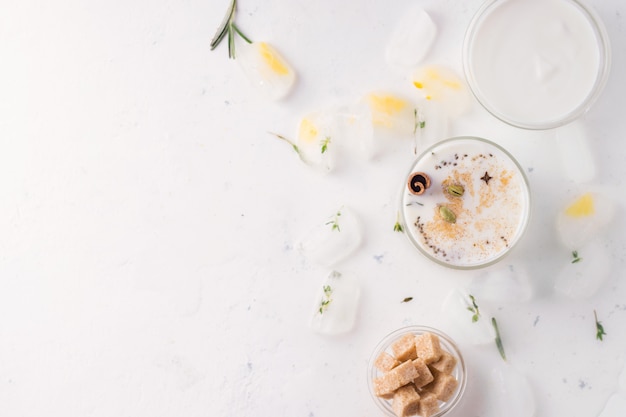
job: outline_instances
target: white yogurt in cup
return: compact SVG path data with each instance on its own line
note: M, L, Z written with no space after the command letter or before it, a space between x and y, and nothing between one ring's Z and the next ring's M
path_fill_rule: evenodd
M475 15L466 34L463 51L464 70L471 89L478 100L490 113L505 122L518 127L530 129L547 129L567 124L587 111L599 95L607 80L610 64L610 48L607 35L602 23L593 11L578 0L487 0Z
M458 269L470 269L483 267L495 263L513 248L525 231L530 216L530 194L527 179L518 163L508 152L498 145L485 139L467 136L444 140L434 145L417 158L411 169L404 186L401 201L401 214L406 233L410 240L419 251L439 264ZM429 186L422 192L422 185L412 186L411 181L415 178L421 180L422 174L429 178Z

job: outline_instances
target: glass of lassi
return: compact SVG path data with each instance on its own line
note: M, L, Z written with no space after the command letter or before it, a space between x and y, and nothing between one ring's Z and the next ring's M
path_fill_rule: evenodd
M523 235L529 220L530 212L530 193L527 179L523 170L513 156L500 146L488 140L476 137L464 136L447 139L437 143L422 153L413 164L405 180L401 197L401 219L410 242L424 255L439 264L458 269L471 269L483 267L497 262L513 248Z
M487 0L474 16L466 33L463 50L463 62L465 74L472 92L484 108L501 120L514 126L529 129L549 129L569 123L586 112L599 96L607 80L610 66L610 47L605 28L596 13L579 0Z

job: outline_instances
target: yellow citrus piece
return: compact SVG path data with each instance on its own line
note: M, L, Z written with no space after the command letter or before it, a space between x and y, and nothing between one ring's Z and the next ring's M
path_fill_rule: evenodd
M582 217L589 216L595 213L594 202L592 195L590 193L586 193L577 200L565 210L566 214L573 217Z
M319 132L316 126L307 118L303 118L300 123L299 129L298 136L302 142L307 143L312 143L317 137Z
M259 50L264 62L268 65L271 70L277 74L281 75L285 75L289 74L289 69L287 66L273 49L273 48L264 42L259 42Z

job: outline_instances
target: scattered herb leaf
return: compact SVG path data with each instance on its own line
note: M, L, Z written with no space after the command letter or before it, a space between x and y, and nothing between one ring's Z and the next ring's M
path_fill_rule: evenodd
M426 128L425 127L426 122L424 121L420 121L419 125L420 129Z
M467 307L468 310L473 313L472 320L473 324L479 320L480 316L480 312L474 296L470 294L469 297L472 305Z
M399 219L399 214L398 212L396 222L393 229L396 232L404 233L404 229Z
M407 303L413 300L413 297L407 297L403 299L402 302L403 303Z
M321 153L324 154L328 149L328 145L329 145L331 141L330 137L327 136L324 140L321 141Z
M333 220L331 220L325 224L328 225L332 225L332 229L330 230L336 230L339 232L341 231L340 228L338 219L341 215L341 211L338 211L335 215Z
M271 132L268 132L268 133L289 144L292 148L300 157L302 160L302 156L300 150L296 144L292 141L285 137L279 134Z
M596 310L594 310L595 323L596 327L596 339L602 341L604 336L607 334L605 331L603 326L600 321L598 321Z
M579 257L578 250L577 252L576 250L572 252L573 261L572 259L571 263L577 263L583 260Z
M330 303L331 303L332 299L331 300L332 288L328 285L324 285L323 287L324 297L321 301L320 303L319 312L321 315L325 311Z
M492 324L494 328L496 335L495 342L500 355L504 361L506 361L506 357L498 326L495 317L492 317Z

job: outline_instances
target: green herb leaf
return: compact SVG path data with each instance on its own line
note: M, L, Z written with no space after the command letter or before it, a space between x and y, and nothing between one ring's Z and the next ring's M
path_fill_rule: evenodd
M319 312L321 315L325 311L332 300L331 298L332 292L332 288L328 285L324 285L323 288L324 296L320 303Z
M341 211L338 211L335 215L333 220L328 221L326 224L327 225L332 225L332 229L330 230L336 230L339 232L341 231L340 228L338 219L341 215Z
M603 326L600 321L598 321L596 310L594 310L595 323L596 327L596 339L602 341L604 336L607 334L605 331Z
M571 263L577 263L583 260L579 256L578 251L573 251L572 253L573 261L572 259Z
M426 128L425 127L426 122L424 121L420 121L419 125L420 129Z
M247 36L242 33L242 32L234 22L231 22L230 25L235 32L243 39L249 44L253 43Z
M506 361L506 357L498 326L495 317L492 317L492 324L494 328L496 335L495 342L500 355L504 361Z
M480 317L480 312L474 296L470 294L469 297L472 305L467 307L467 310L473 313L472 318L472 322L474 323L478 321Z
M328 145L329 145L331 141L330 137L327 136L324 140L321 141L321 153L324 154L328 149Z
M279 134L271 132L267 132L270 134L287 143L291 146L293 150L297 153L300 158L304 161L304 160L298 147L294 142Z
M210 44L211 50L215 49L219 44L225 36L227 32L229 32L231 22L234 17L236 8L236 0L232 0L232 1L224 17L222 22L218 28L215 35Z
M401 223L400 222L399 218L400 216L398 212L396 222L393 229L396 232L400 232L400 233L404 232L404 229Z
M413 300L413 297L407 297L403 299L402 302L402 303L406 303L409 302Z

